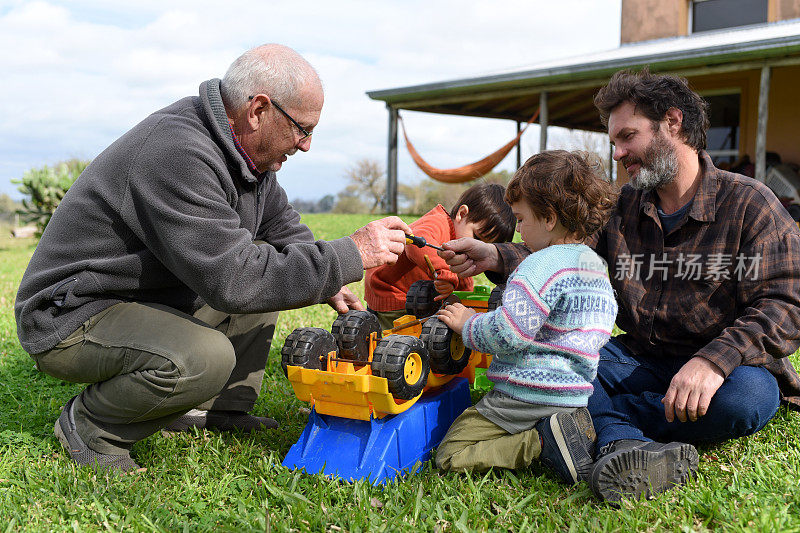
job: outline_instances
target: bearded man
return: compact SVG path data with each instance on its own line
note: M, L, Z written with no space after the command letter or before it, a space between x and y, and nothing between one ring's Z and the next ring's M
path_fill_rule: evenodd
M620 309L616 323L623 332L601 349L598 373L588 405L597 434L597 454L589 480L595 494L613 502L624 496L648 496L686 482L698 467L698 453L692 444L713 443L750 435L762 429L777 412L781 400L800 406L800 378L786 356L795 352L800 344L800 240L798 228L770 189L754 179L717 169L706 151L707 105L682 78L645 72L617 72L594 99L614 147L614 159L622 163L632 181L621 190L617 208L606 227L590 243L607 262ZM445 244L450 251L440 253L454 271L465 277L485 270L493 282L512 271L529 251L515 244L484 245L461 240Z

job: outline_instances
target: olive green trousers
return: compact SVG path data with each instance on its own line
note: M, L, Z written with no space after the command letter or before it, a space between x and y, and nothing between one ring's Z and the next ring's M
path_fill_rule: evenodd
M454 422L443 439L436 452L436 464L438 468L449 471L485 471L493 467L516 469L528 467L541 454L541 441L536 428L514 434L510 433L480 414L476 408L473 406L466 409Z
M260 393L264 371L278 313L239 315L224 314L205 305L192 316L162 305L141 303L120 303L98 313L50 351L32 356L39 370L54 377L73 382L90 384L74 401L74 416L78 434L90 448L101 453L114 454L126 453L134 443L158 431L191 408L250 411Z

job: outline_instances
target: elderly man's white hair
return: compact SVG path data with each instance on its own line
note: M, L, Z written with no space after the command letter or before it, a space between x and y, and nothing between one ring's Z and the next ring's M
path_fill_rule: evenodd
M247 104L249 97L258 94L265 94L276 101L282 106L291 106L297 104L298 90L309 83L317 84L321 89L321 82L315 69L299 54L291 48L277 44L266 44L247 51L233 62L221 81L221 93L226 106L230 109L238 109Z

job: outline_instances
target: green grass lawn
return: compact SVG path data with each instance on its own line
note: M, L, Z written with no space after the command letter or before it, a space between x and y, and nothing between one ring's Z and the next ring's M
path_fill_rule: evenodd
M698 478L690 484L649 501L625 502L619 509L595 500L586 484L566 487L538 465L523 471L494 471L484 475L441 474L428 462L419 473L383 487L337 481L285 469L280 463L305 426L309 406L296 399L278 364L283 340L294 328L307 325L329 328L336 314L326 305L282 313L272 347L262 394L254 412L278 418L282 429L253 435L200 432L169 437L157 434L133 446L134 457L147 471L122 477L98 475L72 464L53 435L53 425L62 404L82 388L38 373L17 341L13 311L16 288L36 243L32 240L11 240L4 229L0 238L0 530L61 531L103 530L186 531L273 531L296 530L329 531L471 531L475 530L620 531L800 531L800 493L796 488L800 473L800 416L782 407L775 420L756 436L702 449ZM304 218L320 239L344 236L369 220L370 216L310 215ZM358 282L351 289L362 296L364 286Z

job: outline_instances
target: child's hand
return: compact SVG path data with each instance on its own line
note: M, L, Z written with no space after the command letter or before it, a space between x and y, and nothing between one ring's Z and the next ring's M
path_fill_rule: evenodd
M465 323L467 319L476 313L475 310L467 308L462 303L451 303L442 308L436 315L451 329L460 334L461 334Z
M435 290L440 294L434 298L434 301L439 301L444 299L451 295L455 289L455 285L453 283L446 281L437 279L433 281Z

